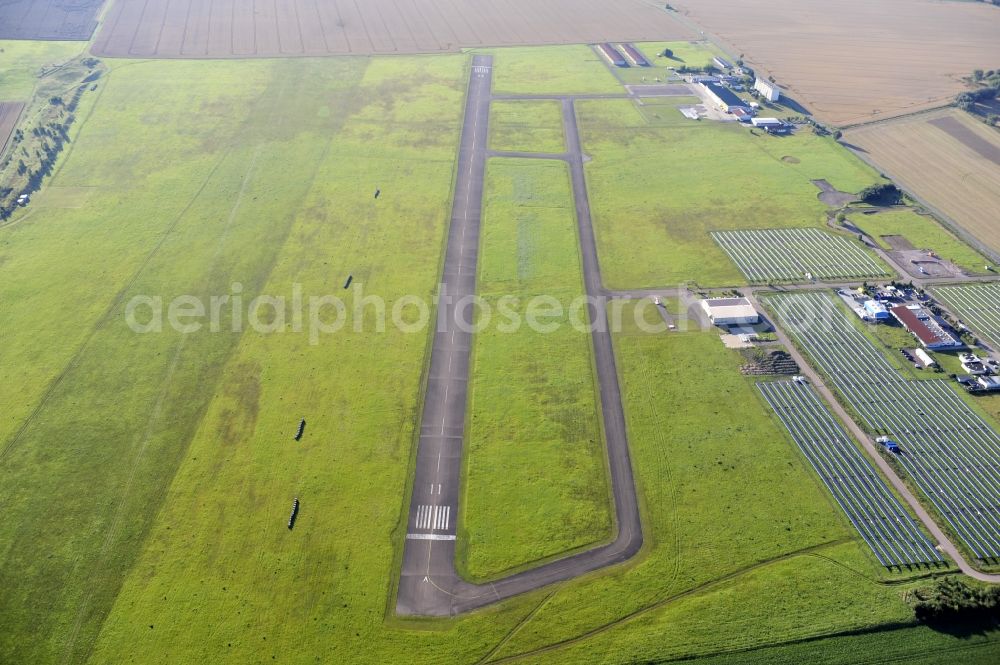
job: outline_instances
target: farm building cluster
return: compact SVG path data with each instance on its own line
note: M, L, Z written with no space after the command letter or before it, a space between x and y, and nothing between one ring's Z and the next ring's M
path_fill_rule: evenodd
M732 116L742 123L761 129L772 134L784 134L792 131L792 125L774 117L757 117L760 107L757 102L747 101L736 94L736 89L742 89L741 85L732 81L735 77L697 76L688 78L696 86L703 97L721 111Z
M774 117L756 117L760 108L760 103L742 98L736 93L745 91L744 81L751 72L740 66L735 66L724 58L717 56L713 58L713 68L719 73L689 75L684 80L695 86L699 95L723 113L731 115L739 121L774 134L791 132L792 126ZM780 90L775 83L755 77L751 93L759 98L775 103L780 97Z
M966 344L948 321L936 313L936 306L930 297L910 289L890 285L871 289L841 289L838 294L848 307L861 319L870 323L897 323L912 335L919 346L899 349L902 356L916 368L943 371L940 364L934 356L934 352L956 353L966 348ZM1000 363L992 358L984 358L968 352L956 355L963 374L954 374L954 378L968 391L974 393L989 393L1000 391ZM959 323L957 328L969 330Z

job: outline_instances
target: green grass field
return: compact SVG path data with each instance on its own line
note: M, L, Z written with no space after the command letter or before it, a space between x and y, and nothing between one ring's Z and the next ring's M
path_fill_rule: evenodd
M496 94L577 94L600 93L625 94L620 83L608 70L603 61L591 47L584 45L519 47L474 50L478 53L491 53L494 57L493 87Z
M497 101L492 103L490 119L490 146L493 150L556 153L565 152L565 145L560 102L551 100L541 101Z
M17 100L23 101L29 99L36 84L38 75L43 68L48 69L61 64L80 54L86 46L86 42L0 40L0 101Z
M809 631L813 623L831 622L844 628L904 617L908 611L895 593L884 593L866 577L880 582L886 578L810 468L771 413L763 409L752 380L739 374L740 354L724 348L715 332L645 334L631 328L615 338L626 406L634 469L643 503L647 549L642 558L629 568L593 579L581 586L603 601L583 608L571 590L557 592L499 655L513 655L567 640L566 648L548 652L539 662L642 662L717 649L734 642L763 645L782 632ZM862 573L844 573L814 557L821 554ZM584 640L572 642L584 624L598 633ZM847 584L851 589L833 599L828 592ZM721 621L716 611L732 611L734 622ZM778 591L788 585L799 588L804 597ZM754 620L734 620L740 613L750 613ZM774 490L780 486L783 499L774 501ZM795 615L782 616L792 603ZM817 575L827 580L813 587Z
M690 68L703 69L712 66L712 60L716 55L729 58L712 43L705 41L672 41L668 42L644 42L635 44L647 57L652 65L666 67L677 67L686 66ZM664 49L669 49L673 54L669 57L663 56Z
M469 424L459 558L467 575L481 579L610 537L612 516L605 467L605 448L600 428L598 402L592 367L590 334L572 327L570 305L584 291L568 171L564 162L532 160L492 159L488 167L478 290L494 309L502 300L524 321L531 298L545 295L563 313L540 320L546 329L524 325L508 328L498 315L477 334L474 345Z
M698 97L677 96L664 98L650 98L644 99L642 105L636 108L649 125L656 126L678 126L690 124L696 122L683 115L680 111L680 107L689 107L702 103Z
M694 282L704 287L743 284L746 280L708 234L714 230L823 226L828 208L817 198L819 191L810 180L824 177L840 190L856 191L878 180L878 175L829 138L822 138L802 129L791 137L756 136L737 124L688 121L665 127L649 125L628 100L585 100L577 105L585 151L594 159L587 164L588 185L605 280L609 287L624 288Z
M835 657L875 660L931 651L996 656L996 633L961 640L913 627L902 595L912 583L881 570L739 367L740 355L723 348L714 332L647 334L630 324L615 340L644 527L645 549L629 563L531 593L466 616L437 620L403 619L393 613L428 335L376 329L376 305L353 314L357 292L384 297L389 310L407 294L428 298L436 288L450 205L468 62L464 55L413 57L192 61L106 61L111 71L79 110L74 137L44 188L0 235L0 500L6 515L0 523L0 662L232 662L468 663L518 657L520 662L637 662L692 656L800 660L814 638ZM607 535L609 508L586 336L482 335L476 344L477 384L473 407L466 497L466 526L468 570L483 575ZM682 261L684 230L659 223L685 206L750 215L747 225L794 212L818 224L812 170L843 188L863 185L867 174L803 137L769 144L722 130L649 128L628 101L581 105L605 273L630 286L735 272L707 250L715 243L694 233L688 245L705 265ZM489 297L550 291L562 299L580 292L578 249L562 163L493 161L482 239L481 288ZM610 74L586 47L503 50L505 85L536 91L609 89ZM217 332L136 334L125 324L125 306L136 295L229 297ZM345 328L309 339L310 313L331 321L335 309L305 311L302 332L292 312L254 317L269 333L250 327L249 302L257 295L285 296L289 309L295 293L343 297L348 311ZM731 148L735 162L715 181L710 157ZM612 214L629 224L630 244L611 243ZM760 185L764 195L747 202L730 189ZM532 435L531 464L504 442L526 442ZM296 528L285 528L293 496L302 500ZM566 71L541 75L553 57L565 58ZM788 166L779 156L793 152L818 157ZM230 307L240 295L242 330L237 333ZM301 443L291 439L301 417L309 421ZM614 193L616 170L631 179Z
M222 647L208 633L246 625L234 609L229 627L216 621L192 631L189 604L236 600L248 609L266 601L265 623L295 614L300 598L291 591L308 575L343 599L367 596L384 606L396 549L390 537L402 512L425 341L422 335L347 333L325 337L313 348L305 334L134 334L125 325L122 308L132 295L228 294L239 281L246 301L259 292L290 297L295 282L308 294L338 293L348 272L368 291L393 300L406 293L429 294L436 282L464 89L464 57L386 60L118 63L52 186L90 189L84 207L56 211L40 208L4 231L2 279L5 343L0 351L8 379L2 387L4 456L0 467L3 520L3 659L11 662L80 661L93 647L102 624L107 636L96 649L100 659L115 660L150 646L135 638L170 640L175 658ZM303 498L300 539L290 540L284 522L293 495ZM299 448L286 445L300 416L310 417L309 437ZM393 109L384 84L402 71L408 84L391 86L408 102ZM242 653L250 658L259 645L244 640ZM348 565L355 545L365 563ZM372 194L378 185L384 192L376 207ZM288 631L285 649L301 637Z
M944 228L930 216L922 215L907 210L883 212L871 215L851 214L848 218L851 223L873 238L883 249L891 249L891 245L885 240L883 236L899 235L907 239L915 248L933 250L942 258L952 262L970 274L986 274L984 266L991 263Z

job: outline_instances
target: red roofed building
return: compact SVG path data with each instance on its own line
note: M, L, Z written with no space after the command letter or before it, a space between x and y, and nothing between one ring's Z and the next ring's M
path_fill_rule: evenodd
M649 62L646 59L632 44L626 43L621 44L621 50L632 65L644 67L649 66Z
M925 310L922 306L914 304L896 306L890 309L891 314L928 349L939 349L960 348L964 346L962 342L949 332L941 321Z

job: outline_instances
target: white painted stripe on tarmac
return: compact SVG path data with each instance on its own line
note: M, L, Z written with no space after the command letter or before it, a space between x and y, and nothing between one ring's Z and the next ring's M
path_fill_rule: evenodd
M450 506L434 505L428 505L424 504L418 506L415 522L416 529L439 530L447 530L450 525ZM441 486L439 483L436 487L438 495L441 493ZM434 493L435 486L432 484L432 493Z
M407 534L406 538L410 540L420 540L443 541L452 541L456 540L456 535L436 534L420 534L413 533Z

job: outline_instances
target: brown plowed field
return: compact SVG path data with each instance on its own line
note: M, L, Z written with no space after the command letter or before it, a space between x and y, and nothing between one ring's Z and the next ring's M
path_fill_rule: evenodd
M956 109L948 109L861 127L845 132L844 140L863 151L861 156L873 162L903 187L939 210L995 252L1000 252L1000 176L1000 133Z
M691 38L695 35L660 8L635 0L115 0L92 48L95 55L126 57L225 57L438 52L468 47L591 42L606 40L663 40Z
M716 0L681 0L671 3L736 54L743 53L745 61L755 69L774 76L790 95L822 120L839 126L940 106L965 88L960 79L976 69L993 69L1000 63L1000 8L979 3L922 0Z
M2 155L8 140L14 129L19 116L24 106L22 102L0 102L0 155Z
M73 40L84 41L89 40L97 25L96 16L104 0L0 0L0 39L11 40Z

